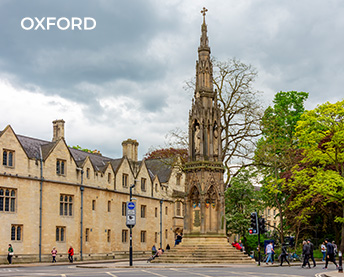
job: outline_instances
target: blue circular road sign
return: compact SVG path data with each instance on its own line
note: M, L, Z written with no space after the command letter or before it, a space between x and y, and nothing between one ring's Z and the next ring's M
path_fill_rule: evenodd
M132 210L135 209L135 203L133 202L129 202L128 205L128 209Z

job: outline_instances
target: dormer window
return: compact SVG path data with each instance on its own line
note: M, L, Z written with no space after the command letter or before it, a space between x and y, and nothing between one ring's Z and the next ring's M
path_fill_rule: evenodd
M9 167L14 167L14 151L10 150L3 150L3 165Z
M141 191L146 191L146 178L141 178Z
M65 166L66 162L63 160L57 159L56 164L56 173L59 175L65 175Z
M124 174L123 172L122 179L122 185L124 188L128 187L128 174Z

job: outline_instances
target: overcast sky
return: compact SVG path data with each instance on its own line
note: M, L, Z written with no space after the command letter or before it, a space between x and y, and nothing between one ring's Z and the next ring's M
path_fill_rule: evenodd
M139 143L139 159L147 152L150 146L164 146L165 134L177 127L186 130L189 110L191 106L192 93L184 91L184 82L194 77L202 18L200 11L204 6L209 10L206 17L210 47L213 56L219 60L226 60L234 57L257 68L259 75L253 88L263 92L263 101L266 106L270 105L275 93L281 91L307 91L310 95L305 107L310 110L327 101L334 102L344 99L344 1L338 0L211 0L136 0L125 1L107 0L61 0L57 1L43 0L0 0L0 130L10 124L17 134L48 140L52 139L52 120L63 118L66 122L65 137L68 145L79 145L85 148L100 150L104 155L117 158L122 155L121 142L128 138L137 139ZM40 30L22 30L21 20L26 17L36 18L51 17L92 17L98 22L94 30L60 30L55 27L48 31Z

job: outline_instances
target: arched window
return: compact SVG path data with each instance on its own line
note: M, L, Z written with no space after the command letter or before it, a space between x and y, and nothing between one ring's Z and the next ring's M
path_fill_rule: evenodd
M3 165L7 165L7 151L3 151Z
M10 196L9 190L6 190L5 193L5 197L6 195L5 200L5 209L3 210L8 211L9 211L9 205L10 201L9 194Z
M11 229L11 240L15 240L16 231L16 227L14 226L12 226Z
M56 241L60 241L59 234L60 234L60 230L58 226L56 229Z
M12 168L13 164L13 152L9 152L8 157L8 166L11 166Z
M64 232L64 228L61 228L61 241L64 241L64 234L65 236Z
M19 241L22 240L23 225L12 225L11 228L11 240L15 240Z
M4 210L4 205L3 207L4 203L4 193L3 189L0 189L0 212Z
M17 226L17 240L21 240L21 226Z

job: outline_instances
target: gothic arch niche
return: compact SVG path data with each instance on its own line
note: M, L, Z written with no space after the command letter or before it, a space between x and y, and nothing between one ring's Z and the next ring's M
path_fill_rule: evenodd
M205 212L206 224L206 228L205 228L207 232L214 232L218 231L218 219L217 215L218 207L218 194L213 184L211 184L205 196L205 205L206 209Z
M200 124L196 118L193 122L192 127L192 159L195 160L196 156L200 154L201 136L201 131Z
M218 125L216 121L214 121L213 132L213 153L215 157L219 155L219 134ZM217 158L216 160L218 160Z
M198 189L195 184L190 191L189 198L191 201L192 218L191 229L192 232L200 232L201 220L201 209L200 194Z

